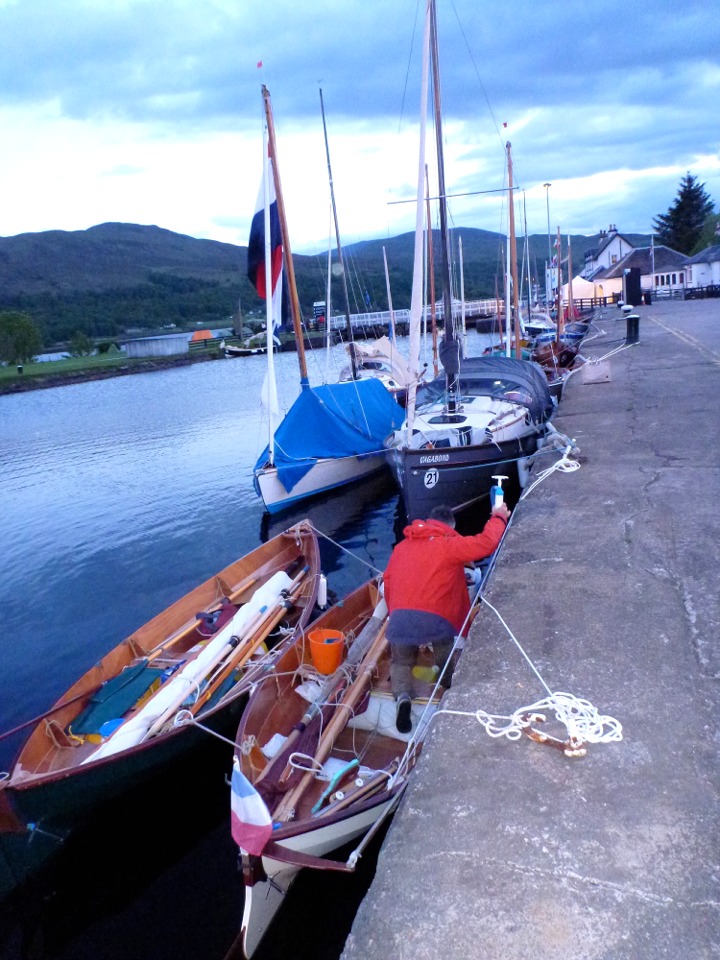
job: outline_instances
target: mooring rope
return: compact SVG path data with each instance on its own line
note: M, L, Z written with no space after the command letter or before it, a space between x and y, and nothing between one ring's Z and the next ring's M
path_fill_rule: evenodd
M383 571L378 568L355 553L348 549L325 533L318 529L310 520L310 525L315 531L317 535L322 537L330 543L337 547L354 559L365 565L376 575L380 575Z

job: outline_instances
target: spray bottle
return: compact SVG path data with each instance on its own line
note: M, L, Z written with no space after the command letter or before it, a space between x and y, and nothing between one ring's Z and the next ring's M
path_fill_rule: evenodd
M504 501L504 495L502 485L502 481L509 478L507 476L501 475L493 475L493 479L497 481L497 485L493 485L490 489L490 502L491 510L501 505Z

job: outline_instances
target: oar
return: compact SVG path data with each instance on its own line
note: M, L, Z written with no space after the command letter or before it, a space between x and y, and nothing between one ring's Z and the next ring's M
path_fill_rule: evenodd
M246 651L248 642L256 641L253 649L258 647L265 637L257 634L267 626L269 634L284 613L288 597L298 589L308 569L305 566L295 578L269 606L264 606L252 617L239 636L233 636L218 652L208 665L204 677L209 676L228 656L232 651L240 648L240 652ZM185 688L151 725L143 739L154 736L164 724L182 705L187 698L190 689ZM201 677L196 681L199 686ZM281 609L275 612L279 604Z
M341 701L335 708L331 719L321 737L314 757L315 767L322 764L329 755L340 732L345 727L354 708L364 694L387 643L385 634L387 624L385 622L361 664L356 678L346 691ZM274 819L280 821L289 818L298 801L309 785L315 778L315 770L309 770L302 778L295 788L286 795L274 814Z
M208 665L207 673L211 672L216 666L252 632L258 627L267 614L267 607L262 607L250 620L241 636L231 636L230 640L222 647ZM180 693L150 726L144 736L143 741L155 735L169 718L179 709L187 698L193 685L199 685L200 677L183 689Z
M305 567L286 592L286 596L278 599L273 606L280 604L280 609L276 611L269 624L264 621L262 626L251 639L247 639L241 649L236 648L237 653L230 657L227 662L210 680L201 697L190 708L191 713L196 714L201 708L212 696L230 674L248 661L284 617L288 609L293 605L298 593L304 585L303 580L310 567Z
M84 692L68 700L58 704L43 713L25 721L13 728L0 734L0 740L5 739L25 729L30 726L34 725L47 718L65 707L74 703L95 693L101 687L96 687L95 689Z
M193 620L188 622L175 633L161 642L149 651L147 655L147 661L151 662L163 653L168 647L173 645L183 639L198 626L198 620L196 616ZM227 598L231 603L240 595L256 583L260 579L256 576L246 578ZM212 613L221 608L221 604L215 603L205 612Z
M325 680L313 702L309 706L299 722L294 727L284 742L281 750L276 757L266 765L254 782L257 783L282 771L278 779L278 784L284 784L292 774L293 768L288 766L287 759L293 751L295 745L312 723L320 719L324 705L333 697L337 698L348 680L348 669L360 661L376 637L383 622L376 614L377 608L349 648L345 661Z

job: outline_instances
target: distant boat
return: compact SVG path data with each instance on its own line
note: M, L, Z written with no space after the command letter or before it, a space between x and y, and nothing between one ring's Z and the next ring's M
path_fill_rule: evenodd
M406 403L409 384L414 378L407 361L398 348L386 335L371 342L362 344L354 341L348 344L346 348L348 352L354 354L355 364L344 367L341 371L339 378L341 382L353 379L353 374L360 379L378 378L402 407Z
M302 630L312 615L317 595L320 560L315 530L305 521L283 532L225 568L181 598L122 641L88 669L51 709L23 725L32 729L6 779L0 782L0 893L7 892L36 865L38 849L46 849L50 856L58 841L98 807L151 779L198 747L207 747L209 735L188 719L228 736L235 728L254 676L265 668L269 650L292 640L293 630Z
M361 479L385 467L383 440L403 419L403 410L379 381L362 380L311 387L308 379L301 319L278 167L273 120L269 93L263 85L267 139L264 205L254 216L249 249L249 273L262 297L268 289L272 293L266 298L268 315L268 374L264 388L265 404L269 417L269 443L257 461L254 470L254 486L269 513L279 512L310 497ZM300 373L300 394L284 418L276 425L279 415L276 395L272 340L279 318L283 269L286 273Z

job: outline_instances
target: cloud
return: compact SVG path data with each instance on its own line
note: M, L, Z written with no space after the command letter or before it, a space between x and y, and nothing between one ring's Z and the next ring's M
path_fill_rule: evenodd
M57 228L80 229L108 219L155 223L188 234L245 243L261 171L262 81L272 93L288 216L298 252L327 244L328 188L318 90L324 94L341 230L345 241L414 228L414 212L389 203L415 193L422 3L417 0L315 0L311 11L288 0L256 5L223 0L41 0L19 3L0 0L0 118L10 150L0 157L4 232ZM612 221L642 231L673 202L680 177L690 169L720 201L720 176L714 161L720 149L716 108L720 87L720 23L703 2L635 4L614 0L580 18L549 0L511 0L489 11L474 0L438 0L448 184L454 194L503 188L506 139L512 140L516 179L527 199L529 230L540 233L546 225L544 182L552 181L553 216L575 233L581 224L592 233ZM498 230L503 216L499 194L453 200L454 222Z

